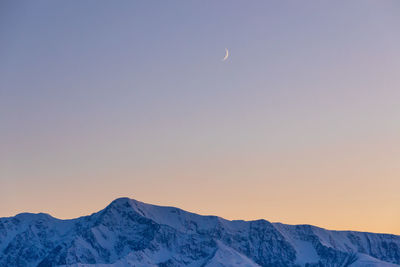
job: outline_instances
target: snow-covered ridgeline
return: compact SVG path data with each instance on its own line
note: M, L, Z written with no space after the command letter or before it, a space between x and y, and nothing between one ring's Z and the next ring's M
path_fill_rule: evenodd
M0 219L0 266L150 266L400 266L400 236L349 231L331 231L308 225L288 225L261 220L253 221L230 221L214 216L202 216L171 207L163 207L147 204L127 198L121 198L114 201L103 210L92 215L70 220L60 220L45 214L20 214L14 217Z

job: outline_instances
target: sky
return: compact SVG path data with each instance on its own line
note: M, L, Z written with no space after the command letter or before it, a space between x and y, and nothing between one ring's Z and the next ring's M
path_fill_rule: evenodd
M45 212L59 218L72 218L90 214L103 208L117 197L129 197L148 203L177 207L197 213L218 215L230 219L260 219L291 224L311 224L330 229L353 230L400 234L400 34L400 1L394 1L149 1L40 1L1 1L0 6L0 217L11 216L21 212ZM225 48L229 49L229 58L224 62Z

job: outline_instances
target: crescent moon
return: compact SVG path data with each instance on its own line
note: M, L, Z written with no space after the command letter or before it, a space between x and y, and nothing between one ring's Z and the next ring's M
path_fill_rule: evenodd
M226 53L223 59L221 60L223 61L227 60L229 56L229 52L227 48L225 48Z

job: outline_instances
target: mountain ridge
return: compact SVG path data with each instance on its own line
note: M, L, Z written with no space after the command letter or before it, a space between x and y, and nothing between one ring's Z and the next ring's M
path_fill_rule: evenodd
M139 200L127 197L119 197L111 201L109 205L116 201L122 201L127 200L134 201L141 204L154 206L160 208L171 208L179 210L188 213L194 214L199 216L208 217L217 217L224 220L229 221L238 221L249 222L260 221L264 220L269 222L273 224L282 224L290 226L310 226L330 231L341 232L355 232L359 233L380 234L387 235L400 236L400 235L386 232L379 232L356 230L347 229L343 230L333 229L329 229L324 227L312 224L295 224L279 222L271 222L266 219L262 218L246 220L248 219L227 219L223 217L217 215L209 214L199 214L192 211L188 211L177 207L171 206L167 206L156 204L152 204L145 202L139 201ZM57 220L63 221L67 221L74 220L84 217L90 216L103 210L102 209L89 215L84 215L76 217L70 218L64 218L66 219L56 217L46 212L24 212L18 213L13 216L0 217L0 219L9 218L13 218L18 216L29 215L35 215L39 216L41 215L45 215Z
M213 215L200 215L174 207L153 205L124 197L113 201L105 208L90 215L65 220L56 218L44 213L21 213L13 217L0 218L0 266L400 266L400 235L371 233L366 232L329 230L311 225L290 225L279 223L272 223L263 219L249 221L241 220L229 220Z

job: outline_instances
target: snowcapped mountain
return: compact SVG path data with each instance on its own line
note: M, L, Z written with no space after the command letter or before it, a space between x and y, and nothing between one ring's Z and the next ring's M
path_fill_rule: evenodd
M103 210L92 215L70 220L60 220L45 214L20 214L14 217L0 218L0 266L133 266L205 266L209 267L224 266L376 266L400 266L400 236L349 231L331 231L308 225L288 225L261 220L251 221L230 221L214 216L202 216L171 207L163 207L147 204L127 198L121 198L114 201Z

